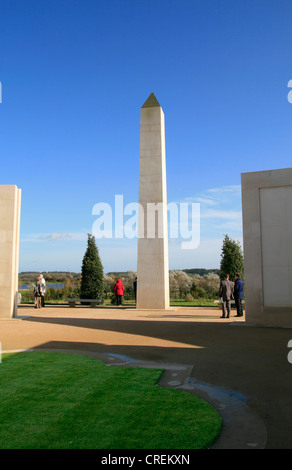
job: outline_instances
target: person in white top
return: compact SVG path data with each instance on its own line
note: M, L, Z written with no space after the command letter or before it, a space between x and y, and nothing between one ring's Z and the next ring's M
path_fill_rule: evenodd
M42 286L41 291L41 306L44 307L45 307L44 301L44 297L46 290L46 282L42 274L39 275L40 282Z

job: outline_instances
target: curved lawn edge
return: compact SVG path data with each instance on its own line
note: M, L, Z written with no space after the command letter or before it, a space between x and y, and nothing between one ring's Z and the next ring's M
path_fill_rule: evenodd
M0 366L1 375L0 404L1 427L0 436L0 448L85 449L190 449L210 448L221 432L222 422L220 415L211 405L202 399L183 391L157 386L157 382L163 373L163 369L137 368L113 366L109 367L99 360L92 357L72 353L34 352L8 353L3 354Z

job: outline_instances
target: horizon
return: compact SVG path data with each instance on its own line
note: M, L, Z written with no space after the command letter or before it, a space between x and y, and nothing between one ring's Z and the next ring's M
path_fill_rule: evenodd
M197 270L216 271L221 270L217 268L212 268L208 269L204 268L186 268L184 269L172 269L168 271L182 271ZM42 271L42 274L50 274L54 273L57 274L61 273L64 274L81 274L81 270L80 272L70 271ZM22 271L18 273L18 275L25 274L34 274L41 273L38 271ZM130 270L128 271L114 271L104 272L104 274L105 274L126 273L132 271Z
M200 204L200 243L196 249L181 249L181 239L169 238L169 269L192 269L193 264L208 269L219 269L222 243L225 234L240 242L243 249L241 191L241 173L291 167L292 73L290 49L292 2L284 0L280 3L250 0L217 2L213 0L139 0L75 1L2 0L0 7L0 38L2 46L0 72L0 139L1 171L0 184L16 184L22 191L20 237L19 271L47 272L54 269L75 272L80 271L87 241L87 233L92 233L96 216L93 209L97 203L106 203L113 209L116 196L122 195L125 205L138 202L140 109L153 91L165 115L167 203ZM137 268L137 239L118 238L101 238L96 241L105 272L126 272ZM128 220L124 213L123 225Z

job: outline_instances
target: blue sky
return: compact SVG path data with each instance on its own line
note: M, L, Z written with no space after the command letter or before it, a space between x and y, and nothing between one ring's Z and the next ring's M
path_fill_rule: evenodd
M87 238L96 217L92 213L93 206L100 201L114 205L115 195L123 195L125 204L138 201L140 108L151 92L155 94L165 113L168 202L200 202L201 221L200 245L196 250L182 250L179 242L169 241L169 261L171 269L199 267L219 268L222 240L225 234L242 241L240 174L246 172L290 167L292 151L292 105L288 100L288 82L292 79L291 32L292 4L290 0L55 0L0 0L0 81L2 85L2 102L0 106L0 155L1 161L0 184L15 184L22 189L20 252L20 270L63 270L80 271ZM98 244L105 271L136 269L136 240L118 239L99 239Z

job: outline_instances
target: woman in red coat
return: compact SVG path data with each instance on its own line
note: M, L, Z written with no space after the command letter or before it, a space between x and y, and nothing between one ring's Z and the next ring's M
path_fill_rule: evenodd
M121 279L117 279L117 281L114 287L115 294L117 299L117 305L122 305L122 298L124 290L124 287L121 281Z

